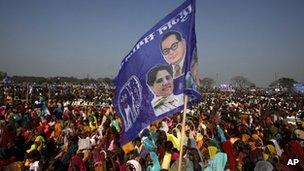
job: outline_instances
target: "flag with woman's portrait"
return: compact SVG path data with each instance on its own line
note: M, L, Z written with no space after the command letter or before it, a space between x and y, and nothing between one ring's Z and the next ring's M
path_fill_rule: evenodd
M170 116L179 112L183 109L185 94L189 95L191 100L201 98L198 90L199 76L199 69L196 43L195 24L195 0L187 0L185 2L159 22L143 36L139 40L127 56L122 60L119 72L117 76L114 80L115 85L114 106L122 121L121 143L124 144L137 137L138 133L154 121Z

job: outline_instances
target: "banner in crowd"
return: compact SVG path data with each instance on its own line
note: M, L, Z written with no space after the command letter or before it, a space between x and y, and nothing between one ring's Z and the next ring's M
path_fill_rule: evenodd
M4 79L1 81L3 84L11 84L12 82L12 77L9 76L5 73Z
M180 112L183 108L183 102L184 94L190 95L191 100L201 98L196 86L199 82L199 69L196 45L195 24L195 0L188 0L159 22L143 36L140 39L128 55L122 60L119 72L114 81L115 85L114 106L123 121L123 131L121 137L121 143L124 144L137 137L138 133L152 122L174 114Z
M235 91L232 85L230 84L220 84L219 89L221 90L219 91L226 92L234 92Z
M298 93L303 94L304 94L304 83L298 83L293 85L293 90Z

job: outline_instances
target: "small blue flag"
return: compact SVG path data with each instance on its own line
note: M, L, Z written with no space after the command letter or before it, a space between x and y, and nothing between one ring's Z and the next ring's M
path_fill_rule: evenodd
M12 77L8 76L6 72L4 78L2 81L3 84L8 85L12 83L13 81Z
M189 95L191 100L200 99L200 94L197 88L199 81L199 70L196 44L195 23L195 0L188 0L159 22L143 36L140 39L128 55L123 60L120 67L120 71L114 81L115 85L114 106L123 121L123 127L121 137L121 144L123 145L137 137L139 132L150 124L155 121L179 112L183 109L184 101L184 94Z
M293 90L298 93L303 94L304 94L304 83L298 83L293 85Z

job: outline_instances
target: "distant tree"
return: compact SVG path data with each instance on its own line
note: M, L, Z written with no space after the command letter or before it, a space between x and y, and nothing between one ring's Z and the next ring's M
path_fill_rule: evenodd
M91 78L85 78L80 80L82 81L80 82L85 83L95 83L97 81Z
M60 77L60 81L62 82L73 83L78 83L79 81L80 80L74 77Z
M98 83L96 82L103 83L101 82L111 85L113 85L113 81L112 79L107 77L103 78L94 79L92 78L85 78L81 79L74 77L64 77L60 76L52 77L44 77L26 76L13 76L12 79L14 82L19 83L29 82L39 84L51 84L55 83L57 84L66 83L85 84ZM6 75L6 73L0 71L0 81L2 81Z
M6 75L6 73L1 71L0 72L0 81L2 81Z
M274 88L283 88L289 90L294 86L292 85L298 82L296 81L295 80L291 78L287 78L283 77L284 78L281 78L272 82L269 86L269 87Z
M251 82L251 81L246 78L242 76L236 76L232 78L231 79L231 84L236 87L239 88L248 88L255 87L255 84Z
M203 89L209 89L213 87L215 83L214 79L207 77L205 79L204 77L201 81L201 85Z
M14 82L18 83L29 82L34 82L38 84L41 84L47 81L47 78L43 77L26 76L13 76L12 78Z
M104 80L104 78L97 78L96 81L100 83L102 83Z
M112 85L113 84L113 80L111 78L107 77L105 77L103 81L107 84Z

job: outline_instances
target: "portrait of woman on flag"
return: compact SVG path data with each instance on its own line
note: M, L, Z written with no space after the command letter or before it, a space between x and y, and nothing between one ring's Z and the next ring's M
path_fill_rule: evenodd
M164 64L162 65L157 65L150 70L147 75L147 83L154 96L153 100L151 102L153 108L156 116L158 116L171 110L182 105L183 103L183 94L178 95L174 95L173 91L174 89L173 77L173 73L172 66Z

